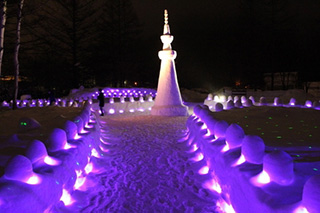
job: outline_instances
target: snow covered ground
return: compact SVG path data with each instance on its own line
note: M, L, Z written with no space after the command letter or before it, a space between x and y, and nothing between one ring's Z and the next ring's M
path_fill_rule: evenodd
M197 170L194 169L194 162L190 161L190 154L186 152L188 148L176 142L185 134L186 129L185 124L187 117L156 117L147 115L137 116L123 116L119 115L100 118L103 148L107 153L104 158L100 158L97 165L100 169L99 175L93 173L88 178L96 185L83 192L85 201L81 200L77 202L81 207L77 207L77 204L68 208L69 211L80 210L86 212L214 212L218 211L215 202L218 198L216 194L211 193L202 187L202 183L197 179Z
M165 212L233 212L235 208L239 212L246 212L239 205L259 209L262 204L264 209L271 210L268 206L277 205L272 207L274 211L283 212L291 212L301 204L303 186L309 177L319 175L319 151L318 147L319 135L319 116L310 109L280 108L274 112L264 107L252 107L253 111L249 112L247 108L216 113L216 118L228 121L229 124L239 122L247 134L265 135L267 153L271 152L274 148L285 147L285 151L289 151L295 162L294 173L294 185L280 186L275 183L266 184L262 187L253 185L247 178L260 173L262 165L256 165L246 162L238 162L238 166L232 166L238 159L241 153L237 147L221 154L220 149L225 144L225 140L218 140L217 144L212 144L212 137L202 138L204 133L200 124L193 116L192 126L188 117L165 117L148 115L149 111L119 114L115 113L101 118L95 110L96 120L96 128L88 129L87 138L80 139L80 144L92 144L91 140L97 140L99 145L95 150L91 150L88 160L86 154L82 156L85 160L80 170L88 175L82 176L77 169L77 179L68 184L77 184L82 181L78 187L69 187L70 197L66 191L53 199L58 199L54 206L49 206L47 210L54 212ZM69 107L31 107L14 111L1 109L0 114L1 123L0 138L2 150L1 157L2 175L5 164L13 153L24 155L26 144L35 138L45 141L52 129L56 127L63 128L66 120L73 120L80 112L79 108ZM15 189L21 194L13 194L9 198L0 193L0 207L11 199L24 198L21 202L37 204L33 197L23 198L24 188L26 195L36 195L29 191L37 186L28 186L24 183L19 183L20 188ZM37 128L27 130L21 127L20 117L33 117L41 125ZM16 180L7 182L1 177L0 188L7 190L6 186L16 186ZM35 164L34 168L36 172L45 171ZM53 152L52 156L60 157L66 155ZM303 205L296 212L307 212ZM302 143L306 150L302 151L297 146ZM17 206L18 210L28 211L26 204L22 209ZM71 140L70 145L76 145L77 141ZM10 154L6 153L12 144L14 148L9 150ZM314 187L316 197L319 189ZM75 166L66 164L68 169ZM65 169L66 174L73 173ZM89 171L87 166L94 166ZM62 190L60 185L56 191ZM280 206L287 203L287 207ZM297 135L291 134L292 130ZM74 151L76 157L78 151ZM60 153L70 152L67 150ZM235 204L233 209L231 203Z

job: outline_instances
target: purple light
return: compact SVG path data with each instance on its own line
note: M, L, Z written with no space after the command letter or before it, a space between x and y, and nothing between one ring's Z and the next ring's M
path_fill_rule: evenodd
M198 162L204 159L204 157L203 153L200 152L196 154L196 156L190 159L191 161Z
M39 176L35 174L34 173L31 177L30 176L26 182L28 184L32 185L36 185L41 183L41 179L40 176Z
M115 110L113 109L109 109L108 113L110 114L114 114L115 112Z
M271 182L269 174L263 170L262 172L255 176L250 179L251 183L256 186L260 187Z
M208 174L209 172L209 167L207 166L203 166L198 172L199 174L204 175Z
M230 148L226 140L226 144L221 151L222 152L228 152L226 151L230 150Z
M219 207L220 207L221 210L226 213L236 213L231 204L229 204L222 199L220 199L218 200L216 205Z
M212 179L208 181L203 184L203 187L208 189L212 191L214 191L220 194L221 194L222 190L220 184L214 179Z
M74 201L71 196L69 192L67 190L63 189L63 192L61 197L60 200L61 201L63 202L65 206L67 206L71 205Z
M91 161L90 163L88 163L84 169L86 173L87 174L91 173L93 170L93 165Z
M301 206L300 206L294 210L293 213L309 213L309 212L305 207Z
M95 148L94 147L91 151L91 155L97 158L100 158L99 154Z
M240 158L231 166L233 167L243 164L246 160L243 154L241 154Z
M44 162L49 165L54 166L58 165L62 162L61 161L56 159L49 156L47 156L44 158Z

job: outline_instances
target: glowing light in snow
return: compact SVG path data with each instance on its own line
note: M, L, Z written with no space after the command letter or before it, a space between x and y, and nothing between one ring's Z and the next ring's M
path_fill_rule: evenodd
M208 174L209 170L209 167L207 166L205 166L201 168L198 172L199 174L203 175Z
M83 129L79 132L82 134L85 134L89 132L90 131L87 131Z
M256 186L262 186L266 184L270 183L271 179L270 181L270 175L269 177L268 173L263 170L262 172L255 176L250 179L252 180L250 180L252 184L254 184Z
M309 213L309 212L305 207L301 206L300 206L294 210L293 213Z
M222 152L226 152L226 151L230 150L229 146L226 140L226 145L224 147L221 151Z
M204 129L207 129L207 126L204 122L203 125L201 127L202 131Z
M133 113L135 110L134 109L130 109L129 112Z
M236 213L231 204L229 204L222 199L220 199L216 202L218 203L216 204L223 212L228 213Z
M222 190L220 185L219 184L215 179L212 179L208 181L203 184L203 187L216 192L220 194L221 194Z
M94 147L91 151L91 155L95 157L100 158L100 157L96 149Z
M121 114L124 113L124 110L119 110L120 115Z
M113 109L109 109L109 114L114 114L115 112L115 110Z
M90 129L94 127L93 125L86 124L85 127L86 128Z
M38 175L34 174L25 182L28 184L32 185L36 185L41 183L41 179Z
M66 143L63 149L67 150L73 148L77 147L72 145L71 145L68 143Z
M76 140L77 140L81 138L83 138L78 134L76 134L74 138Z
M104 148L103 146L99 145L100 149L104 152L109 152L109 149Z
M191 158L192 161L197 162L198 162L204 159L204 157L203 153L200 152L198 153L197 154L194 158Z
M49 156L47 156L44 158L44 162L49 165L54 166L55 165L59 165L61 162L58 160Z
M292 102L291 101L290 105L293 106L296 104Z
M194 152L198 150L198 148L197 144L193 144L191 149L190 152Z
M240 158L236 161L238 162L235 162L232 166L234 167L239 165L245 162L246 160L243 154L241 154Z
M63 189L63 192L61 197L60 200L61 201L63 202L65 206L67 206L71 205L74 201L71 196L69 192L67 190Z
M86 177L83 177L82 175L82 171L76 170L77 177L76 181L74 185L74 189L76 190L78 189L85 183Z
M90 161L90 163L88 163L84 169L87 175L88 174L91 172L92 172L93 168L93 165Z

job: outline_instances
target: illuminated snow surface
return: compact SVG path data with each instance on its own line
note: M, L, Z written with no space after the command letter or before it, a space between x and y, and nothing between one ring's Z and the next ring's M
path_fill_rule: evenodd
M218 208L215 204L217 199L216 195L201 187L202 182L196 179L199 177L189 156L184 145L176 142L184 135L186 129L185 125L187 117L165 117L144 115L146 116L111 116L102 118L102 134L103 146L107 153L105 157L99 159L96 166L103 169L103 173L88 175L87 180L93 185L84 192L76 192L77 202L73 205L68 207L68 211L103 212L168 212L172 211L185 212L219 212ZM67 211L63 207L61 211Z

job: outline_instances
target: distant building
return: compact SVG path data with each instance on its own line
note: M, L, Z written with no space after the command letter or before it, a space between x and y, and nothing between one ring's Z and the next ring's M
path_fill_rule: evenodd
M274 90L289 89L294 89L298 87L298 72L276 72L278 73L273 73L273 87L272 86L272 73L264 73L264 77L265 89L268 90L272 89L272 87Z

